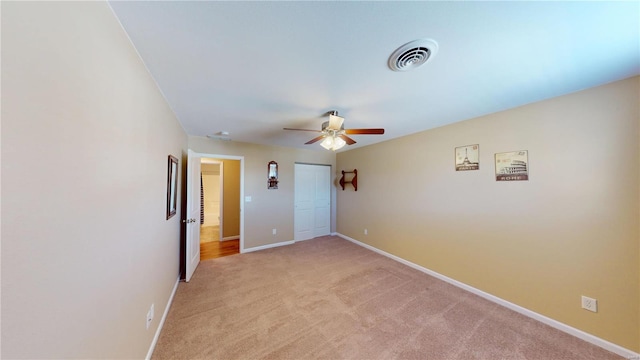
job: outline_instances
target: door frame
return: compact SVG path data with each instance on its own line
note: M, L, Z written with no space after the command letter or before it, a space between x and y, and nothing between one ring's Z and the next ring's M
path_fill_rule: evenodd
M223 237L224 231L223 233L224 205L224 162L219 160L219 192L220 190L219 199L219 236L218 238L221 242Z
M245 253L244 230L244 190L245 186L244 181L244 156L231 155L215 154L192 152L192 157L193 161L197 161L201 162L201 159L208 158L240 161L240 228L239 230L240 234L239 249L240 253ZM197 181L193 179L187 179L187 181ZM197 179L198 185L199 187L199 179ZM220 227L222 231L222 223ZM223 199L221 197L221 204ZM221 181L222 183L222 176Z

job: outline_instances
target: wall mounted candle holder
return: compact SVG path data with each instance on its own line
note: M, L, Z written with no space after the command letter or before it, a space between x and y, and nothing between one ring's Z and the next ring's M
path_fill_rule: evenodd
M278 166L277 162L271 160L268 164L268 189L278 189Z

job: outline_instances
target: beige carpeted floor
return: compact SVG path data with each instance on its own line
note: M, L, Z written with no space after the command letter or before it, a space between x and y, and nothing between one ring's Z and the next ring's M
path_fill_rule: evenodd
M599 359L622 359L616 355L415 270L337 237L324 237L288 246L204 261L200 265L190 283L180 283L152 359L482 359Z

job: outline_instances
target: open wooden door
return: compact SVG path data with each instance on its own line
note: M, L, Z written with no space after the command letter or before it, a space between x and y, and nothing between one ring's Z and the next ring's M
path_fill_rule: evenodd
M186 228L186 264L185 281L189 282L194 272L200 261L200 190L200 183L201 161L199 157L194 154L192 150L188 150L187 175L187 209L184 221Z

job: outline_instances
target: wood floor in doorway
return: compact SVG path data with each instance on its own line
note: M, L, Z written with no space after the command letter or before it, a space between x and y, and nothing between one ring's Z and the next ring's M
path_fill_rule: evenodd
M219 241L219 226L201 226L200 239L200 260L207 260L232 255L239 253L239 240L235 240Z

